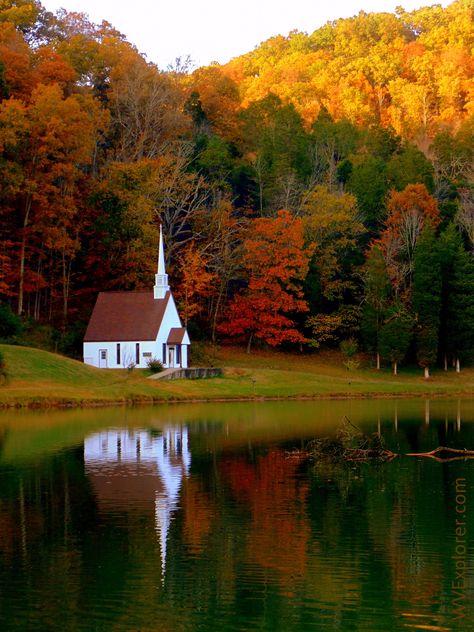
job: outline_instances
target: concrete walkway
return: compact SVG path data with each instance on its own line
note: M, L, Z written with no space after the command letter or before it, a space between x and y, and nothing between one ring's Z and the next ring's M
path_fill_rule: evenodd
M153 380L164 379L168 380L173 379L201 379L222 376L222 369L218 368L200 367L192 367L188 368L169 368L152 375L147 379L155 379Z
M181 370L182 369L176 368L169 368L157 373L156 373L148 377L148 379L152 379L155 380L167 378L169 376Z

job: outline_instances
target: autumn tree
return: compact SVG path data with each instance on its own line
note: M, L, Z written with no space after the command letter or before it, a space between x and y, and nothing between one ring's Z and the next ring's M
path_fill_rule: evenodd
M351 194L331 193L325 186L317 186L312 190L305 192L303 203L300 211L306 240L313 248L313 260L319 280L322 296L329 300L340 299L344 291L351 286L350 274L345 274L349 257L356 250L360 237L365 233L365 229L361 221L355 198Z
M381 237L381 243L390 277L396 292L403 292L411 283L413 272L415 248L420 234L428 220L435 229L440 221L438 206L435 199L429 194L424 185L420 184L408 185L402 192L392 191L387 204L388 216L385 225L386 227Z
M252 221L244 243L243 262L248 275L248 287L237 294L229 305L225 322L221 326L220 331L227 336L247 337L249 352L253 340L256 339L276 347L284 342L300 343L305 341L304 337L296 328L292 319L295 314L307 311L307 306L302 293L302 282L306 274L310 252L304 246L303 226L301 219L294 219L288 211L282 210L273 218L260 218Z
M217 327L223 313L230 286L241 279L243 266L242 257L243 248L242 243L242 235L248 220L235 212L230 200L223 198L209 208L205 214L200 214L195 225L195 234L200 235L200 248L207 262L207 268L214 280L210 289L207 312L209 319L209 329L212 341L216 343Z
M86 102L73 96L64 98L61 88L56 83L48 86L41 85L33 91L31 101L27 107L12 99L4 103L0 116L8 123L10 142L15 142L18 152L9 154L10 168L16 175L18 186L12 189L9 204L18 242L18 264L17 273L18 295L18 314L23 314L25 291L32 291L41 279L38 270L41 266L43 249L57 254L63 303L63 316L66 312L69 292L69 262L77 250L76 228L75 221L79 210L78 184L84 177L84 168L91 160L95 127L95 110L92 103L86 108ZM12 141L13 134L17 140Z
M205 307L205 300L212 292L212 286L217 280L217 275L208 271L206 258L197 248L195 243L191 243L180 258L179 262L180 272L179 270L180 281L176 288L175 295L177 299L178 307L182 319L186 328L189 320L202 313Z

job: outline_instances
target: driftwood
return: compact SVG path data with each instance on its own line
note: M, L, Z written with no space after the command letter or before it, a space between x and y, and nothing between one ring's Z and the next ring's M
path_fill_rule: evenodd
M435 449L429 452L419 453L409 453L405 456L411 456L424 457L431 458L438 461L443 462L454 460L469 458L474 458L474 451L472 450L448 448L449 447L440 446Z
M327 459L335 461L348 461L352 462L375 461L386 462L395 458L397 454L385 448L382 438L376 433L368 435L364 433L346 417L342 426L338 431L335 438L323 438L312 441L308 446L309 457L313 459Z
M365 434L345 416L342 426L337 432L335 437L316 439L309 443L304 453L299 452L299 457L323 460L356 462L371 461L388 462L399 456L385 447L382 437L377 433ZM417 453L409 453L404 455L431 458L440 462L444 462L461 459L474 458L474 450L457 449L441 446L429 452Z

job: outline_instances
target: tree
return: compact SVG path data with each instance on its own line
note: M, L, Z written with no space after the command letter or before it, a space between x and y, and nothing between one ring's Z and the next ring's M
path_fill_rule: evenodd
M460 235L454 224L450 224L440 237L441 270L443 283L440 337L445 357L445 371L447 367L448 354L452 359L459 373L461 360L470 360L474 351L474 265L471 255L465 251Z
M386 358L392 363L394 376L398 374L398 364L403 361L407 353L413 334L413 319L403 304L397 300L386 310L383 323L379 332L378 345L377 349L382 358Z
M390 284L385 261L381 247L377 244L374 244L369 251L364 268L364 301L362 313L361 331L367 348L376 353L376 361L377 369L380 369L379 339L390 293Z
M382 246L390 278L396 293L402 293L410 286L413 274L414 254L419 236L428 219L435 229L440 221L438 206L434 198L430 195L423 184L408 185L402 192L392 191L387 204L388 216L385 229L381 236L380 242Z
M209 322L212 342L216 342L216 338L218 322L222 315L230 284L240 279L243 265L242 258L243 247L242 242L242 235L247 220L235 213L232 205L227 199L223 199L209 209L207 213L199 216L195 232L200 235L202 252L207 261L207 266L214 279L208 305Z
M293 197L288 192L288 188L299 190L298 185L304 183L310 172L309 139L304 129L302 119L291 104L284 104L276 95L269 95L264 99L252 104L241 113L241 117L245 142L243 151L253 164L260 194L259 206L261 212L271 206L279 207Z
M22 324L20 318L12 312L9 306L5 304L0 304L0 339L8 339L13 337L19 333L22 328Z
M18 262L16 283L18 288L18 315L23 314L25 294L39 288L43 283L41 271L46 259L45 253L51 254L50 263L57 263L63 306L63 315L66 315L69 290L69 263L77 251L77 219L80 205L79 188L85 176L85 166L91 162L97 121L97 111L91 99L72 96L65 98L61 89L57 84L38 86L31 95L31 101L26 108L15 99L3 102L0 111L0 125L6 122L9 133L5 142L10 148L7 155L10 171L16 174L17 186L12 188L6 207L10 212L10 225L15 227L18 253Z
M115 132L114 145L116 160L128 162L149 158L156 158L165 152L169 144L174 142L189 126L189 121L183 113L183 98L181 93L167 75L159 72L153 64L149 64L133 50L127 49L111 73L108 93L109 105L112 115L112 128Z
M424 184L428 192L433 193L434 187L434 169L432 164L419 149L409 143L403 149L392 156L387 165L387 178L390 184L395 190L400 191L404 189L410 184Z
M301 219L293 219L288 211L280 210L275 218L260 218L252 221L248 235L244 242L244 263L248 276L248 287L236 295L229 306L225 322L220 326L220 331L229 336L248 336L248 352L254 338L276 347L284 342L302 343L306 339L296 328L292 320L294 314L307 311L307 303L303 300L302 283L307 270L310 251L304 247L303 227Z
M366 227L374 234L378 234L383 220L385 217L385 200L388 189L385 161L380 158L369 156L353 162L352 170L346 184L346 190L354 195L357 199L357 204Z
M356 250L359 239L365 232L354 196L346 193L335 194L330 192L327 187L317 186L305 194L301 211L306 241L311 244L314 250L313 259L318 276L322 295L329 300L341 299L344 291L350 287L352 283L349 275L344 268L347 264L350 254Z
M437 357L441 302L441 275L438 243L433 226L428 222L423 229L415 249L412 294L412 302L416 323L415 336L417 359L424 372L425 378L429 378L429 366L435 362Z
M188 321L202 312L204 308L204 300L211 294L213 285L216 281L216 275L208 271L207 266L207 261L199 251L193 242L187 248L185 252L180 258L180 282L176 289L175 294L178 304L179 312L186 328L188 325Z

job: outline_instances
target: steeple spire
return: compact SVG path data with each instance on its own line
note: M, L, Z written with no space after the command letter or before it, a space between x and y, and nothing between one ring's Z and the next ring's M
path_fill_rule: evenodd
M160 234L159 243L158 264L157 273L155 276L154 295L154 299L162 299L165 297L166 293L170 289L168 283L168 276L165 270L164 245L163 244L162 225L160 223Z

